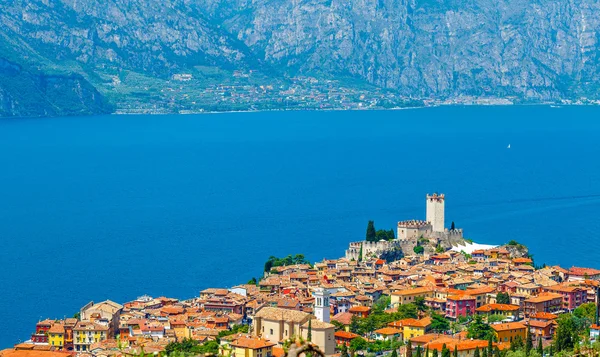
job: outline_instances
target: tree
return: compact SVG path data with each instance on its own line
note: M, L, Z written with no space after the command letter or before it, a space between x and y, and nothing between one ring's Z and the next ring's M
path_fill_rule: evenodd
M418 245L414 247L413 250L415 254L423 254L424 250L425 249L421 246Z
M527 326L527 332L526 339L525 350L526 356L529 356L531 351L533 348L533 341L529 323Z
M474 357L481 357L480 354L479 346L478 348L477 346L474 353Z
M354 338L350 343L350 351L355 352L355 351L364 350L367 346L367 341L360 337L356 338Z
M247 284L252 285L256 285L257 283L257 281L255 277L252 277L248 282Z
M447 347L445 343L444 343L442 347L441 353L441 357L451 357L450 355L450 351Z
M74 318L78 320L80 320L80 312L76 312L73 316L73 318Z
M493 355L493 337L490 333L490 335L488 339L487 356L488 357L492 357Z
M370 242L377 241L376 232L374 225L374 221L370 220L369 222L368 220L368 224L366 232L366 241Z
M312 340L312 319L310 319L308 323L307 339L310 343Z
M518 337L514 338L510 345L510 350L514 352L520 350L524 348L524 343L521 337L522 336L516 336Z
M540 356L543 356L543 349L542 338L540 337L538 337L538 340L537 351Z
M396 349L394 348L391 354L391 357L398 357L398 355Z
M455 223L453 220L451 224L450 230L455 230Z
M363 259L363 247L362 242L360 248L359 253L358 262L361 262Z
M431 323L430 328L432 331L439 332L437 333L446 331L450 329L450 324L448 320L443 316L440 314L433 312L431 314Z
M423 312L427 310L427 306L425 304L425 298L422 296L416 296L414 300L414 305L418 308L416 309L422 312Z
M413 304L403 304L398 306L398 319L413 318L417 318L418 316L417 307Z
M433 352L431 354L432 357L438 357L439 353L438 355L438 351L437 349L433 349Z
M555 336L555 347L557 352L572 350L577 340L578 331L574 320L571 314L563 314L557 319L558 325Z
M342 343L341 347L340 345L341 356L339 357L349 357L348 350L348 349L345 343Z
M510 297L508 293L499 292L496 297L496 302L499 304L510 304Z
M590 322L588 323L593 323L595 320L596 308L595 303L586 303L581 305L573 310L573 315L578 318L585 319L586 319Z
M483 322L481 315L475 315L473 322L468 326L467 333L467 338L480 339L484 339L484 340L488 339L491 334L493 334L493 330L490 325Z
M422 357L421 348L420 346L417 346L416 351L416 356L414 357ZM428 357L427 355L426 357Z
M406 350L405 357L412 357L412 344L410 340L409 339L406 346Z
M336 320L332 320L329 322L335 326L335 331L339 331L344 329L345 327L345 325L340 322Z
M458 357L458 354L457 345L454 346L453 357Z
M423 356L427 357L430 356L430 352L429 347L428 345L427 348L425 350L425 355Z

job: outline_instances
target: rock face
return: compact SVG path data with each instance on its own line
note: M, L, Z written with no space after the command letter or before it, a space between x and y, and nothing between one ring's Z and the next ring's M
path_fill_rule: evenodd
M254 0L55 0L0 0L2 8L0 12L0 58L25 68L62 69L63 74L80 73L79 80L68 76L64 83L73 93L91 83L99 90L107 80L107 70L131 70L152 78L167 78L174 73L197 66L217 66L221 68L257 70L274 77L305 75L329 78L345 76L393 90L404 96L423 99L455 99L468 96L506 98L519 102L574 100L582 98L598 99L600 78L600 2L591 0ZM21 112L13 90L0 86L0 102L5 113ZM80 95L91 110L95 95Z

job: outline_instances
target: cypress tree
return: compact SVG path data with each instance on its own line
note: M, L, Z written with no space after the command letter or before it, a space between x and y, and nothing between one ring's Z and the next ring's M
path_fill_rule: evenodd
M432 356L433 357L438 357L438 351L437 349L433 349Z
M405 356L408 357L412 357L412 344L410 340L408 340L406 347L406 351Z
M539 336L538 341L537 350L541 357L542 355L543 357L543 349L542 338L540 337Z
M361 262L363 259L363 247L361 242L360 250L359 253L358 262Z
M526 356L529 356L531 351L533 348L533 343L530 328L530 327L528 323L526 341L525 348L525 352Z
M441 357L450 357L450 352L445 343L444 343L442 347Z
M312 319L310 319L308 325L307 339L310 343L312 340L312 323L311 325Z
M488 340L487 357L492 357L493 355L493 349L492 336L491 333Z
M428 345L425 351L425 357L429 357L430 353Z
M368 220L368 226L366 232L366 241L372 242L377 240L376 235L376 231L374 225L374 221L370 220L369 222Z
M480 354L479 346L478 348L477 346L474 353L474 357L481 357Z
M398 357L398 355L396 349L393 349L392 354L391 352L391 357Z
M452 221L450 230L455 230L455 223L456 222Z
M453 357L458 357L458 353L457 346L455 345L453 353Z
M340 348L341 353L341 357L349 357L348 351L347 347L345 343L342 343L341 347Z
M416 357L422 357L421 351L421 347L419 346L417 346L416 351Z

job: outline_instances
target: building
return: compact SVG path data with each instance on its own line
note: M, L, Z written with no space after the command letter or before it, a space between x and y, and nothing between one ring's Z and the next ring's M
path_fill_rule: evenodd
M528 298L523 303L523 311L526 316L537 313L542 312L548 312L550 313L558 311L561 309L563 302L563 296L559 294L551 293L541 293L537 296Z
M425 335L428 331L431 324L431 319L428 317L421 319L404 319L394 323L398 326L402 326L403 339L406 340L416 337Z
M590 340L593 341L598 341L600 337L600 326L595 324L592 324L590 327Z
M397 291L391 293L391 305L395 307L405 304L410 303L414 303L415 299L419 297L426 298L433 297L434 289L430 287L419 287L417 288L409 289Z
M231 342L231 356L240 357L271 357L273 354L273 348L277 344L268 340L256 337L241 337Z
M334 325L316 320L313 315L300 311L271 307L264 307L257 311L254 317L252 330L254 335L264 338L276 344L292 338L301 336L306 339L308 333L309 319L311 322L312 342L316 344L319 348L327 354L333 354L335 349Z
M422 236L429 236L432 231L432 227L430 223L426 221L418 220L407 220L398 222L397 227L397 239L403 241L416 240Z
M77 352L88 352L91 344L99 342L108 339L109 326L87 321L79 321L73 329L74 341L74 350Z
M506 304L486 304L476 309L476 313L488 317L491 315L499 315L504 318L508 317L512 317L516 319L518 315L520 307L518 305Z
M446 306L446 316L452 319L456 319L462 316L463 317L472 316L475 312L476 298L470 295L451 295L447 297Z
M577 286L559 285L555 285L544 288L545 291L562 295L563 301L562 308L571 311L576 308L582 304L587 302L587 290Z
M442 337L426 344L422 348L428 349L430 353L428 357L432 357L436 349L438 357L440 355L444 345L451 351L451 355L453 355L453 351L456 349L458 357L473 357L474 353L477 348L483 353L488 345L488 341L482 340L461 340ZM493 347L505 347L493 342ZM413 357L415 354L413 351Z
M313 293L314 301L314 313L316 317L319 321L329 323L330 321L330 303L329 305L330 298L330 294L328 290L321 288L316 288Z
M490 326L494 329L498 342L512 342L515 338L520 337L524 342L526 339L527 327L523 324L519 322L510 322L512 323L493 324Z
M116 332L119 328L119 318L121 311L122 313L123 306L115 302L108 300L98 303L90 302L80 309L80 319L83 321L91 321L108 327L107 333L108 337L106 338L114 338Z
M435 193L432 195L426 195L426 220L431 224L432 232L444 232L445 230L444 214L445 198L444 194L439 194Z
M35 332L31 335L31 341L35 344L48 344L48 337L47 333L48 331L54 323L54 320L46 319L47 320L40 321L36 324L36 328Z
M53 324L51 328L47 331L48 341L49 345L55 347L55 349L60 351L64 349L65 339L65 329L62 323L57 322Z
M369 315L371 310L369 307L365 306L354 306L350 308L348 312L349 312L353 315L360 318L365 318Z
M385 327L374 331L374 335L376 340L387 341L392 341L401 340L403 337L403 331L399 329L392 327Z
M568 280L571 281L596 280L600 280L600 270L589 268L575 267L571 267L568 272Z
M346 331L336 331L334 334L336 342L337 345L341 345L344 344L347 346L349 346L352 340L356 338L360 337L360 335L350 332Z

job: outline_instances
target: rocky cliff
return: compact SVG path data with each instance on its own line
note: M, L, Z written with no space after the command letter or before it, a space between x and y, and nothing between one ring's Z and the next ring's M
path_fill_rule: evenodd
M147 91L159 92L170 85L162 82L175 73L210 67L226 70L254 71L276 80L302 75L318 78L348 78L393 91L407 98L454 100L464 97L508 98L515 102L535 102L588 99L598 99L600 78L600 2L591 0L222 0L88 0L14 0L0 0L0 35L8 44L1 48L0 57L24 67L60 68L64 74L79 74L78 80L67 80L71 93L88 82L113 103L134 92ZM0 100L5 112L18 113L19 103L7 89L0 86ZM136 81L130 80L126 90L117 90L113 82L122 83L124 71L136 74ZM194 85L201 90L222 79L207 75ZM99 97L87 95L85 101Z

